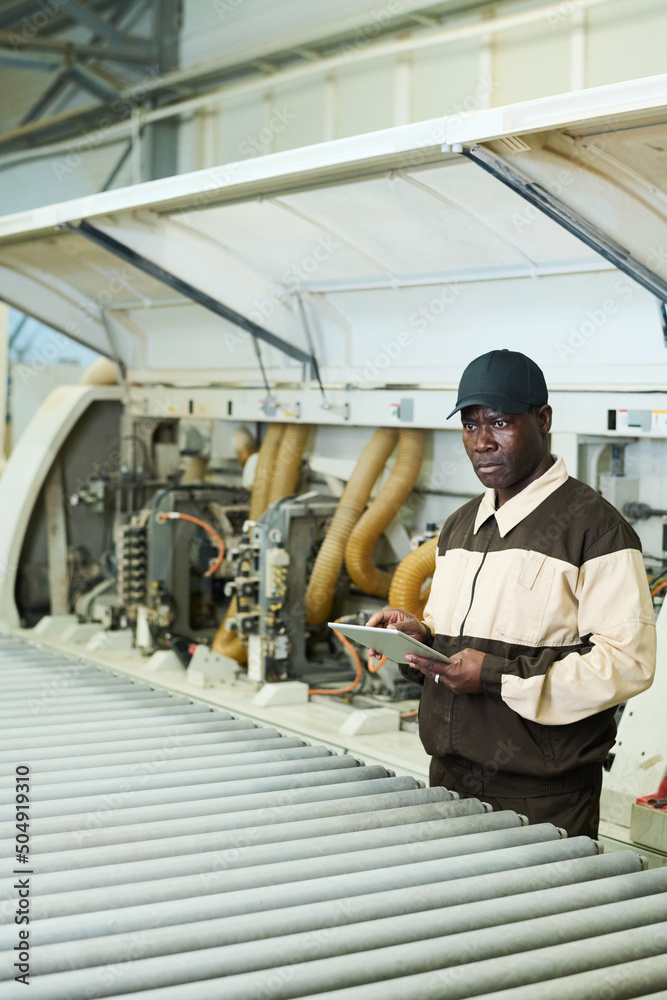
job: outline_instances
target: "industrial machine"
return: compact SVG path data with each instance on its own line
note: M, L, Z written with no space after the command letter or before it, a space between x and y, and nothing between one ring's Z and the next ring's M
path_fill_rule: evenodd
M665 357L667 287L664 147L667 80L661 77L500 109L459 115L166 179L0 220L0 298L105 355L114 372L55 392L25 431L0 482L0 619L6 631L30 630L46 644L97 659L191 693L194 677L216 703L261 716L269 704L289 703L290 727L308 735L324 725L331 743L349 749L352 738L379 738L363 752L375 761L397 752L412 770L426 774L413 723L417 693L392 664L370 665L331 635L327 619L363 620L409 580L400 597L423 609L438 526L479 487L455 432L447 423L458 375L473 353L504 345L529 351L547 372L554 412L553 451L636 522L659 603L667 554L663 465L667 452ZM630 810L636 798L657 793L666 771L663 727L664 617L661 613L658 681L624 712L602 799L610 841L630 843ZM649 846L661 861L664 841L657 835ZM353 713L360 713L351 730L337 735ZM315 704L322 714L317 725L306 711Z

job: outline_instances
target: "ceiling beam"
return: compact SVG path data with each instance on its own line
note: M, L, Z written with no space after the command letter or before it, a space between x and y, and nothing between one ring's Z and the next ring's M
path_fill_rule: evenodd
M102 17L94 10L81 0L68 0L67 11L72 17L96 33L112 43L123 45L128 41L128 37L121 31Z
M32 69L49 72L60 68L62 64L62 59L56 56L45 54L41 55L35 52L31 53L25 51L14 49L0 49L0 66L4 66L13 68Z
M259 340L268 344L288 356L308 365L314 370L317 364L314 356L270 331L162 266L83 219L78 225L66 222L65 227L72 232L77 233L103 249L172 289L185 298L210 311Z
M117 97L121 94L124 84L112 78L106 73L101 72L99 68L81 64L77 64L70 69L70 77L74 81L104 102Z
M89 57L120 62L149 63L154 56L155 46L150 40L132 39L121 44L97 44L73 42L60 39L47 39L33 38L20 45L20 53L53 54L74 58ZM19 51L11 32L0 32L0 48L15 52Z
M12 4L2 3L3 9L0 13L0 31L12 27L18 32L17 40L19 44L30 39L22 33L23 21L32 19L37 20L36 15L40 15L38 22L30 25L37 32L44 34L63 29L74 22L69 10L71 0L60 0L50 8L41 0L25 0L21 2ZM111 6L111 0L93 0L89 5L96 9L103 9ZM48 21L42 24L45 15Z

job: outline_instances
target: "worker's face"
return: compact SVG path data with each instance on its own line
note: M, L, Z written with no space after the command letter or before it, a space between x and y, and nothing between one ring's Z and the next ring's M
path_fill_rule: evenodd
M463 430L463 443L477 476L485 487L503 491L510 490L515 494L528 483L548 453L548 442L547 435L551 427L551 408L546 404L534 412L529 411L519 414L507 414L486 406L476 405L465 408L461 413Z

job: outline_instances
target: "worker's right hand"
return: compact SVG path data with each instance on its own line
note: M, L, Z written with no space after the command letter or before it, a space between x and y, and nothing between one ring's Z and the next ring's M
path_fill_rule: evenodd
M430 637L430 632L427 626L414 615L398 609L383 609L373 614L366 624L368 626L382 628L390 627L406 634L422 642L426 642ZM375 650L369 648L369 655L374 657L378 655Z

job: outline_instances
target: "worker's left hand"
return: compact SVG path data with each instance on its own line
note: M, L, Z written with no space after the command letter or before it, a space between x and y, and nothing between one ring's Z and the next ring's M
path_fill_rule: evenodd
M457 694L476 694L481 693L481 671L485 654L476 650L466 648L452 655L450 664L415 654L409 653L404 657L410 666L420 670L425 676L435 680L437 675L439 684L444 684Z

